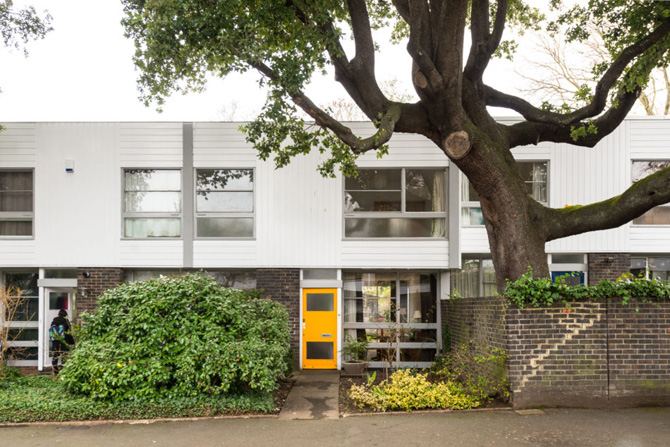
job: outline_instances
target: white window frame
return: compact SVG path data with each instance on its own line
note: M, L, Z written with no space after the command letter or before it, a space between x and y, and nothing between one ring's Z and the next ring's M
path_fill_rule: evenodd
M193 191L194 195L193 205L194 209L194 239L201 240L255 240L256 234L256 219L255 215L256 211L256 169L252 167L220 167L216 168L204 167L199 167L194 169L194 187ZM246 212L213 211L203 212L199 212L197 208L197 196L198 192L197 177L198 170L242 170L251 171L253 180L251 190L232 190L234 189L224 190L227 192L252 192L252 212ZM206 236L198 236L198 230L197 225L198 218L251 218L253 222L252 225L252 235L247 237Z
M184 189L183 180L183 174L182 169L176 168L122 168L121 173L121 207L122 211L121 215L121 238L128 240L179 240L183 238L184 227L183 222L184 203L183 196ZM167 212L127 212L125 208L127 190L125 184L125 178L126 172L135 171L148 171L175 171L179 172L180 178L180 187L179 191L181 204L179 213ZM179 236L158 237L138 237L126 236L125 231L125 220L129 218L164 219L179 219L180 223L180 232ZM150 190L150 192L163 192L162 190ZM173 189L165 192L174 192Z
M40 312L41 307L39 286L37 295L21 295L33 299L37 299L38 304L37 319L33 321L21 320L14 320L3 322L0 318L0 324L4 324L11 329L21 329L19 330L33 329L38 331L38 339L25 341L12 341L8 343L8 347L27 348L37 348L38 352L38 358L34 360L12 360L8 361L8 366L28 366L30 367L39 365L39 339L40 323L42 319ZM38 271L26 270L9 270L1 272L2 285L7 286L6 274L33 274L39 276Z
M391 240L447 240L449 235L447 216L448 217L449 196L448 193L448 171L446 167L414 166L401 168L395 167L366 167L358 168L359 171L366 171L401 170L401 211L380 211L346 212L346 180L342 182L343 192L342 198L343 208L342 236L344 240L352 241L353 240L359 241L372 240L378 241L382 240L386 241ZM443 219L445 223L445 237L356 237L346 236L346 220L355 218L376 219L413 219L422 218L427 220L434 219ZM445 200L443 212L406 211L406 170L430 170L443 172L445 188L444 195Z
M550 164L549 160L543 159L517 159L515 163L544 163L546 166L546 185L547 201L545 202L539 201L537 202L545 206L549 206L550 186ZM465 187L469 185L469 179L462 173L461 182L461 189L459 192L459 197L461 197L461 208L460 212L462 213L464 209L468 209L477 208L481 209L481 205L479 201L466 201L462 200L462 192ZM467 227L482 228L485 224L462 224L462 227ZM524 180L524 184L534 183L531 181Z
M22 168L12 169L8 169L4 168L0 169L0 173L19 172L30 172L32 176L32 190L30 191L32 194L32 211L28 212L24 211L11 211L13 212L0 211L0 221L4 221L8 222L15 221L31 221L31 235L0 235L0 239L22 239L20 240L34 239L35 235L35 170L32 168L20 169Z
M652 208L646 212L642 215L630 221L630 225L642 228L650 228L659 227L664 228L670 226L670 222L663 224L655 224L635 223L634 220L639 218L648 212L652 211L654 209L662 207L670 207L670 203L666 203ZM666 162L670 165L670 159L631 159L631 185L635 182L634 177L634 169L633 167L635 163L660 162ZM638 179L638 181L642 179Z

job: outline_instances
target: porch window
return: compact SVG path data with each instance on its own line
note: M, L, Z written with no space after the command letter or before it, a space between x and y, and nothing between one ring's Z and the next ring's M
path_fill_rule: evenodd
M39 310L39 290L37 285L38 277L37 272L5 272L4 277L4 287L9 288L16 288L22 292L18 305L14 310L12 315L8 315L9 320L5 322L0 321L0 324L7 324L9 328L9 347L8 358L11 365L16 366L36 366L38 358Z
M357 178L350 177L345 180L345 237L350 238L446 238L446 170L440 169L402 168L404 169L359 169Z
M123 206L124 238L154 238L181 237L182 198L181 194L181 170L132 169L124 171L124 202Z
M670 225L670 204L655 207L638 217L631 222L636 225ZM659 160L655 161L633 161L632 166L632 182L634 183L656 172L665 168L670 167L670 161L666 160Z
M399 362L399 367L429 367L434 360L438 348L439 310L437 296L437 276L431 273L344 273L344 319L343 326L346 337L358 338L367 337L370 342L368 346L368 360L371 367L376 368L395 365Z
M459 295L465 298L493 296L497 291L496 275L492 260L483 258L471 258L462 260L462 268L453 272L451 276L452 288L452 292L458 292Z
M518 161L517 166L524 181L528 193L532 198L546 206L548 201L547 161L536 162ZM461 220L463 226L475 226L484 225L484 220L481 208L479 195L467 178L463 175L461 185Z
M197 169L196 174L196 236L200 238L252 238L254 234L254 169Z
M641 257L639 258L631 258L631 262L630 273L636 277L640 277L650 279L655 279L665 281L670 281L670 257Z
M33 222L34 218L33 203L33 170L19 171L13 171L0 171L0 237L16 238L33 236Z

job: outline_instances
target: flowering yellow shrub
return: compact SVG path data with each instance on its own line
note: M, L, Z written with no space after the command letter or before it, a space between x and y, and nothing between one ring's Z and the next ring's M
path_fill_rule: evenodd
M411 411L417 409L431 408L436 409L468 409L477 407L481 403L474 398L465 394L459 387L450 382L430 383L424 374L417 373L410 370L399 370L392 375L389 380L377 385L373 385L370 380L366 385L355 385L350 388L349 395L359 406L369 408L375 411L400 410Z

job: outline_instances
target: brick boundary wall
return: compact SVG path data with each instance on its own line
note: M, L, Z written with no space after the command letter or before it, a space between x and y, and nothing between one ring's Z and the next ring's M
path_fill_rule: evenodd
M464 341L471 340L494 347L504 347L509 355L508 376L512 385L512 404L516 409L538 406L603 407L618 407L648 405L670 405L670 301L648 304L633 299L625 307L619 298L590 302L572 303L569 309L560 304L549 308L504 308L500 298L471 298L450 301L447 306L445 322L449 324L453 346Z
M479 298L451 299L442 302L442 321L448 325L452 346L473 342L479 345L505 349L504 300L500 297L483 297Z
M120 268L106 268L93 267L89 268L78 268L77 279L77 296L76 303L77 313L80 314L85 311L90 313L97 308L98 303L97 298L108 289L115 287L123 282L123 270ZM90 276L88 277L83 276L86 271Z
M256 269L257 290L263 290L261 296L283 304L287 308L289 315L289 322L291 337L291 348L293 349L294 361L294 368L298 369L299 365L300 321L300 269Z

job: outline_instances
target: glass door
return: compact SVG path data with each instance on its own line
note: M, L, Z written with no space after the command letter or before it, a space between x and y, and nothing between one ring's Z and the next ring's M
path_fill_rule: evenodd
M45 302L46 306L43 333L45 334L44 339L44 366L47 367L51 366L51 361L49 337L49 328L53 319L58 316L59 310L65 310L68 315L68 320L71 321L72 315L72 288L45 288Z

